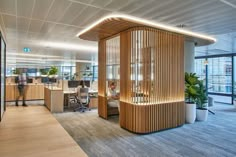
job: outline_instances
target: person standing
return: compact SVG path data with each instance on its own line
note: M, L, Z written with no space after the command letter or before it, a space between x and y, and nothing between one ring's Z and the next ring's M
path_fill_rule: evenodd
M14 105L18 106L18 102L20 97L24 98L23 99L23 103L22 106L27 106L25 102L25 98L27 90L27 76L25 70L23 70L23 72L16 78L17 88L18 86L19 95L16 99L16 104Z

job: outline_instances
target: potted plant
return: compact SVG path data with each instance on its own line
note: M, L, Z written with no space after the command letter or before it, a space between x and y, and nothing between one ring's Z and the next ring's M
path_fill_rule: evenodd
M196 118L196 101L198 94L199 87L198 86L198 82L199 82L198 78L195 73L187 73L186 71L185 76L185 114L186 122L189 123L194 123L194 122Z
M197 106L197 110L196 114L197 114L196 116L198 121L206 121L208 116L208 111L207 106L208 106L207 104L208 100L206 92L206 89L204 85L202 80L200 81L198 81L198 95L196 100Z
M49 72L45 69L40 69L41 76L43 77L47 77L48 73Z
M12 69L12 73L13 75L11 76L18 76L20 72L18 68L17 68L13 70Z
M51 66L50 70L49 70L48 74L50 78L56 78L57 77L58 69L56 66Z

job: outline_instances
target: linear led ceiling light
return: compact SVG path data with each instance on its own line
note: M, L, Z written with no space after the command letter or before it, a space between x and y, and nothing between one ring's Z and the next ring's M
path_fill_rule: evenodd
M46 47L55 48L69 50L80 50L84 51L97 52L97 46L89 46L78 44L74 44L59 42L42 42L42 45Z
M130 21L136 23L142 24L146 26L153 27L155 28L164 30L181 34L185 35L199 38L216 42L216 39L212 37L205 35L189 31L174 27L159 23L143 19L127 15L121 14L113 14L106 16L100 19L93 23L89 26L80 32L76 35L78 37L83 34L87 32L96 26L105 21L112 18L122 18Z

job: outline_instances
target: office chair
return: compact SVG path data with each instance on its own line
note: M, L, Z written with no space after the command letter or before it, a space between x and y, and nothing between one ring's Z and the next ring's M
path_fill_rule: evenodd
M75 108L74 111L77 112L75 111L83 112L88 109L90 112L90 108L89 110L88 105L90 100L89 99L89 92L88 94L89 89L87 88L80 88L77 97L76 95L77 102L79 105L79 107Z

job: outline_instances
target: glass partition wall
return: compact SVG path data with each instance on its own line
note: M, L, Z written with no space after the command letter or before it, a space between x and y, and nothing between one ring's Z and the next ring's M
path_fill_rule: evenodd
M208 95L214 97L214 100L218 102L230 104L234 103L233 102L233 100L236 94L235 81L236 83L235 76L235 70L236 66L234 62L235 58L232 53L232 55L228 55L226 56L222 55L214 56L200 57L196 57L195 62L195 71L200 78L200 79L205 80L206 86L208 90Z
M118 92L119 94L120 88L120 36L116 36L118 37L112 38L106 41L106 81L106 93L108 92L110 84L113 82L115 83L116 87L116 92Z

